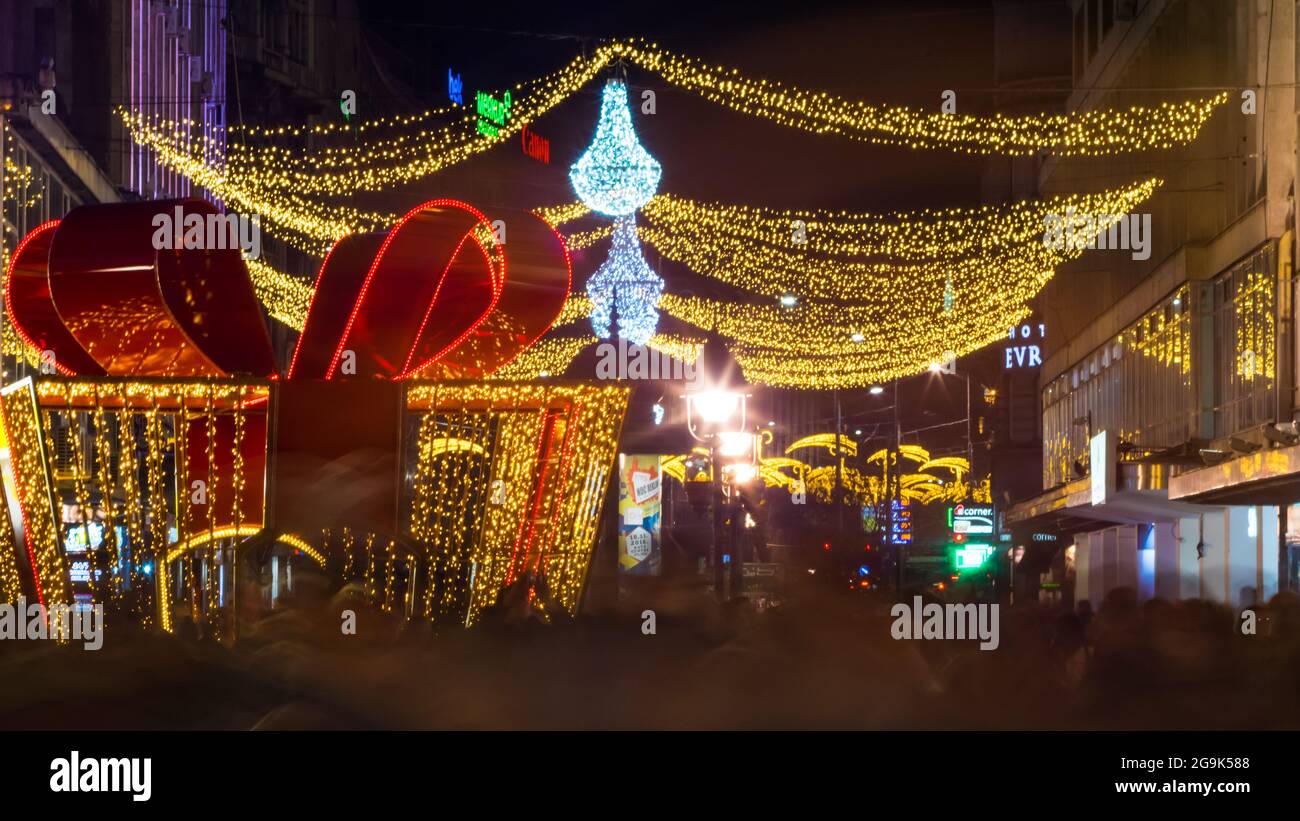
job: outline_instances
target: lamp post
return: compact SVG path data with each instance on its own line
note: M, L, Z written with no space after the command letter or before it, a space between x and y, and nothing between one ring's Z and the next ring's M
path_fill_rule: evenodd
M694 439L709 446L713 497L713 538L710 550L710 559L715 595L724 599L725 574L719 553L722 541L723 507L726 497L723 487L723 472L732 467L731 485L742 483L752 478L753 471L743 471L755 459L754 435L746 430L746 410L747 394L732 390L711 389L685 394L688 431ZM734 563L732 579L736 587L743 582L743 561L734 544L729 559ZM732 460L728 466L722 466L721 457Z

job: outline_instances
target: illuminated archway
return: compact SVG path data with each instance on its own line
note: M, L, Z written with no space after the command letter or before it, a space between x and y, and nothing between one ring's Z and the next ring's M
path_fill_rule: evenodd
M175 544L167 553L164 561L159 563L158 578L160 624L165 631L172 632L173 628L171 620L173 604L169 574L170 564L187 553L222 539L252 537L264 531L262 525L229 526L201 532ZM326 567L326 558L297 534L281 534L273 541L294 548L310 558L322 568Z

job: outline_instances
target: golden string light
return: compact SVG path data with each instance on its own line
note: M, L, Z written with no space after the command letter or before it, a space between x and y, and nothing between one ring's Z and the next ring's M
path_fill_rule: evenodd
M296 331L301 332L309 309L314 288L311 282L280 271L259 259L245 259L245 263L257 297L272 317Z
M14 603L23 592L21 579L19 550L25 550L25 546L20 546L17 541L10 517L10 491L7 483L0 481L0 504L4 509L0 514L0 603ZM0 449L12 454L2 418L0 420Z
M704 204L671 195L659 195L642 210L647 221L667 233L696 242L712 236L730 238L740 247L774 248L796 257L828 258L840 262L859 260L900 260L926 262L937 260L997 257L1008 249L1025 246L1046 247L1045 230L1050 219L1066 220L1068 214L1077 221L1087 214L1101 219L1101 231L1152 195L1163 181L1150 179L1095 193L1058 195L1006 205L881 214L783 211L716 204ZM1077 241L1055 250L1079 252L1083 248Z
M26 543L18 548L27 552L38 581L38 598L47 606L71 603L66 565L59 536L59 524L55 512L52 477L42 433L42 420L31 380L25 380L9 386L0 392L0 413L3 417L16 491L23 517L23 529Z
M957 115L890 105L877 105L745 76L738 69L707 65L700 60L667 52L654 44L636 40L615 43L608 47L616 57L624 57L680 87L740 112L819 134L831 133L867 142L980 154L1032 155L1042 151L1062 156L1100 156L1176 147L1192 142L1212 112L1229 98L1226 91L1212 97L1146 107L1051 114L1007 116Z
M112 446L109 434L108 417L99 398L99 392L96 386L93 415L94 447L97 486L104 518L104 540L108 548L110 563L108 571L111 598L116 604L121 598L120 576L123 558L116 527L117 516L113 498L115 485L112 473Z
M678 86L736 110L821 134L832 133L872 142L973 153L1103 155L1169 148L1190 142L1216 107L1227 99L1226 91L1211 98L1125 109L1022 116L945 114L895 106L874 105L746 77L737 70L710 66L641 41L619 41L599 47L590 57L580 56L552 75L513 86L514 102L503 126L488 134L477 128L475 115L462 109L443 109L452 122L407 133L386 133L431 119L434 111L412 117L384 119L349 129L337 125L250 130L245 135L281 138L350 133L355 142L306 152L275 145L248 146L246 141L226 140L228 169L218 170L209 165L213 147L193 138L189 124L122 113L133 139L159 151L161 160L188 175L198 168L181 168L187 158L209 167L205 176L219 184L211 190L223 199L236 200L275 192L338 195L378 190L425 177L513 137L518 130L577 91L613 60L627 58ZM287 209L269 217L284 225ZM376 132L372 138L356 140L364 132Z
M411 505L413 535L426 546L425 560L434 562L426 577L443 579L441 589L424 591L425 614L436 620L453 616L471 625L495 601L503 588L528 573L544 579L550 597L569 613L576 609L593 543L597 516L627 402L628 388L612 384L599 386L517 382L462 384L413 383L407 391L408 412L421 415ZM466 522L478 535L466 540ZM451 440L467 443L472 447L451 446Z
M929 354L923 365L942 358L946 350L958 350L947 343L963 346L966 337L979 337L981 345L993 340L986 334L1006 335L1007 328L1024 315L1025 307L1009 298L1005 305L990 297L980 308L997 313L992 316L980 313L950 312L934 317L928 327L915 327L912 316L884 314L873 308L806 302L790 308L663 294L658 306L671 316L707 331L714 331L743 345L775 349L796 354L844 355L921 353Z
M563 375L571 363L581 351L598 341L594 335L589 334L581 337L547 336L540 340L490 377L492 381L543 378Z
M1227 96L1111 111L1090 111L1056 115L1004 116L953 115L862 103L745 77L734 69L711 67L638 40L601 45L590 57L579 56L554 74L514 86L513 104L502 128L483 134L473 113L456 107L409 117L387 118L350 128L336 125L248 129L245 133L264 142L225 139L227 158L193 135L190 123L120 111L133 140L156 151L160 161L244 211L261 214L271 227L293 232L300 247L320 253L320 246L345 234L389 224L394 215L369 213L319 200L382 189L420 179L512 138L518 130L577 91L612 61L627 58L675 84L728 107L820 133L835 133L876 142L978 153L1029 154L1047 150L1061 155L1122 153L1183 145L1193 139L1214 108ZM325 138L334 133L350 135L351 142L307 151L263 143L284 138ZM434 117L450 116L450 122L429 124Z
M142 116L123 111L121 115L135 142L154 151L158 162L188 178L196 185L209 191L233 210L260 216L264 228L274 233L278 228L286 234L276 234L301 250L320 255L336 240L348 234L374 230L392 222L391 215L376 215L341 206L332 206L308 200L294 193L269 192L256 185L252 179L228 174L225 169L214 165L204 156L191 153L184 144L178 146L169 144L164 136L144 122Z
M1095 194L1065 195L1000 207L875 215L846 213L788 212L698 203L669 195L656 196L643 210L645 224L638 228L639 237L666 257L733 286L774 298L789 294L811 298L906 307L943 306L946 291L954 298L973 286L1005 291L1011 282L1039 279L1044 272L1078 256L1084 250L1083 231L1069 233L1070 241L1055 247L1045 241L1045 225L1050 218L1075 219L1091 216L1098 231L1106 230L1157 190L1162 181L1153 179ZM607 235L607 231L574 232L566 238L573 246L584 247ZM574 219L584 216L575 209L567 214Z
M288 155L278 150L252 157L237 143L228 143L229 156L221 165L213 161L211 148L192 138L187 122L162 120L119 108L119 115L134 141L157 152L157 159L240 210L261 215L270 228L290 231L295 247L320 255L327 244L348 233L375 230L395 222L395 214L377 214L320 202L321 197L345 196L364 190L378 190L417 180L475 155L515 136L522 127L571 95L597 75L609 57L604 55L590 58L579 57L558 72L543 80L516 85L514 101L505 125L494 134L484 134L476 127L475 114L463 115L449 125L415 135L385 136L365 146L346 146L318 155Z

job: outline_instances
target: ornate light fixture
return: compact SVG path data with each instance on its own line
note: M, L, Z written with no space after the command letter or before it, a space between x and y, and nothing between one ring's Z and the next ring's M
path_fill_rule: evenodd
M661 166L640 144L632 125L625 82L610 79L603 92L600 118L593 141L570 170L570 179L577 196L593 211L616 219L609 256L587 283L587 292L593 304L591 318L594 334L607 339L616 323L619 336L642 346L654 335L659 315L655 308L665 283L644 260L636 231L635 212L655 195L662 172Z

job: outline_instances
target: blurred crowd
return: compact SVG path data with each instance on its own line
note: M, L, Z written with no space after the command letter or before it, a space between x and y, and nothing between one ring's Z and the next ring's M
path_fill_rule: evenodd
M576 617L541 618L519 591L508 591L474 629L436 629L366 605L357 589L302 585L293 606L271 612L225 642L108 624L103 650L92 652L48 642L0 642L0 728L149 728L320 729L677 728L953 729L1296 728L1300 718L1300 598L1285 592L1254 612L1253 625L1216 603L1138 601L1131 590L1114 590L1095 611L1031 605L1001 608L1001 643L996 651L981 651L974 641L894 641L890 635L890 599L815 587L813 581L794 579L780 606L758 610L746 602L717 603L696 583L654 583L623 591ZM356 611L356 635L345 635L339 626L343 610ZM654 610L654 633L646 634L646 610Z

